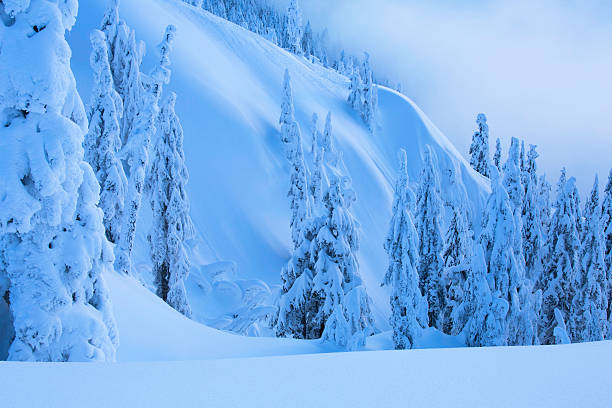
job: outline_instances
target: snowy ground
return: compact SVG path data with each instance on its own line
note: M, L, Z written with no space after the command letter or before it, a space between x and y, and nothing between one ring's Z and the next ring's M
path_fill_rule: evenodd
M569 407L612 407L612 375L609 366L612 342L595 343L563 346L435 350L389 351L324 354L315 355L172 362L99 364L34 364L0 363L0 399L3 407L224 407L473 407Z

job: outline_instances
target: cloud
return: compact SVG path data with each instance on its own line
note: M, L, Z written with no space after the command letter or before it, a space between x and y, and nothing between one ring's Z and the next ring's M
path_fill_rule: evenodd
M612 7L609 2L592 0L574 1L482 1L334 0L301 0L305 15L318 27L328 27L331 41L357 54L366 49L372 56L375 70L403 84L404 93L413 98L462 152L467 152L477 112L488 114L493 146L495 137L501 137L503 147L507 150L510 137L515 136L539 146L541 168L554 183L561 167L566 165L569 173L576 176L583 190L590 187L595 171L605 180L612 161L612 25L609 18Z

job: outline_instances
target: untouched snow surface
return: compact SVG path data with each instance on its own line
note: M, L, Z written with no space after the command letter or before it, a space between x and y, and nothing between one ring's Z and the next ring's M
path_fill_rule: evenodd
M399 407L568 407L610 407L612 403L612 376L609 369L609 356L612 349L611 341L563 346L362 352L280 357L148 363L88 364L40 364L0 363L0 400L5 407L166 407Z
M310 63L233 24L187 5L180 0L121 0L121 15L147 45L144 71L150 66L166 24L176 24L177 36L172 54L172 80L169 88L178 94L177 111L185 130L185 154L191 178L188 186L192 216L199 234L192 246L193 281L187 283L195 318L213 325L239 310L248 287L273 288L280 283L280 269L290 256L291 246L288 203L289 169L280 143L278 120L280 113L282 77L286 67L291 73L297 119L301 127L307 161L311 161L311 115L317 112L321 131L326 113L331 110L334 134L357 193L355 215L361 226L361 247L358 254L361 270L368 292L373 299L377 327L383 330L388 328L388 288L379 288L387 266L383 244L391 214L392 189L397 163L397 152L401 146L408 151L410 180L416 181L421 167L421 156L426 144L432 145L440 163L444 199L450 200L458 193L445 176L452 167L462 179L476 211L488 189L486 181L474 172L446 138L412 102L399 94L384 88L379 89L380 127L375 136L369 133L358 115L347 103L348 80L333 71ZM92 0L82 4L78 21L68 38L73 50L73 66L84 101L88 101L91 83L89 31L97 27L102 17L106 0ZM140 220L135 265L146 282L150 268L146 236L151 224L146 201ZM223 273L210 275L205 265L219 262L234 265ZM197 305L206 306L206 310L198 310Z

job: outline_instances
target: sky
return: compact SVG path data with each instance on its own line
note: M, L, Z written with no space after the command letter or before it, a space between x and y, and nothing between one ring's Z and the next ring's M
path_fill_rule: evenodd
M477 0L456 1L372 0L301 0L305 18L318 28L328 27L331 45L338 44L357 55L366 49L371 55L375 71L402 85L403 92L414 100L461 151L467 155L477 113L483 112L488 116L492 151L497 137L501 138L504 160L512 136L538 146L540 171L545 172L554 185L563 166L576 178L583 193L590 189L597 171L603 184L612 165L612 18L612 2L592 0L487 1ZM281 5L288 0L275 0Z

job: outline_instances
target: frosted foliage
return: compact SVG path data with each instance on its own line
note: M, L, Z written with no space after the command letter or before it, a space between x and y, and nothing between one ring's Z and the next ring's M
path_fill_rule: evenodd
M612 170L610 170L607 183L604 191L602 203L601 226L603 232L604 254L604 259L606 271L606 277L607 287L606 292L608 301L607 312L607 318L608 322L606 339L612 338Z
M287 24L286 28L287 36L287 45L290 52L300 55L302 54L302 48L301 44L303 35L302 13L297 0L291 0L287 12Z
M118 253L115 267L124 274L131 274L131 258L136 231L136 224L142 200L142 195L145 182L145 173L148 166L151 141L156 132L156 122L159 111L159 102L163 85L168 83L170 76L170 62L169 57L176 30L174 26L168 26L163 39L158 48L159 52L158 62L154 68L151 76L143 77L144 86L139 106L142 108L136 117L121 153L122 158L128 170L128 190L122 226L122 232L117 247Z
M427 301L421 294L417 269L419 263L418 238L410 208L410 201L408 181L406 152L401 149L399 154L400 166L396 182L391 221L385 244L385 249L388 255L389 263L383 284L391 287L390 303L391 309L390 324L393 330L393 341L395 349L409 349L413 347L423 328L428 326Z
M188 254L187 242L194 237L194 228L189 212L189 201L186 188L189 176L186 168L183 147L183 130L178 117L175 112L176 94L170 93L161 111L159 119L160 133L156 143L147 188L151 195L151 205L154 221L152 230L149 236L157 294L172 307L188 317L192 314L188 303L184 282L189 273L190 265Z
M501 165L501 142L499 138L497 138L496 141L496 145L495 152L493 158L493 163L497 168L500 172L502 170Z
M552 217L547 244L547 256L545 260L545 269L540 279L539 285L543 293L539 332L541 344L555 344L554 329L556 324L555 309L559 310L568 327L568 334L572 337L573 320L571 315L572 307L572 300L576 294L575 282L580 271L580 242L576 224L573 194L575 186L575 178L567 180L563 171L558 186L558 193L555 205L556 209Z
M577 277L578 295L573 299L572 314L575 327L573 335L576 342L603 340L607 327L607 315L608 301L606 271L604 259L604 246L601 231L601 210L599 192L599 181L596 176L591 195L586 203L585 216L584 235L581 250L581 275Z
M470 156L470 163L473 169L487 178L489 175L489 131L487 123L487 117L481 113L477 115L477 120L476 120L478 129L475 132L472 137L472 141L469 152Z
M64 38L65 31L73 25L77 9L77 1L34 1L3 2L0 7L13 18L12 24L0 26L0 68L4 74L0 79L0 101L3 125L0 129L0 151L6 155L0 162L0 228L3 262L9 286L8 293L15 334L8 358L12 360L43 361L113 361L118 340L110 306L101 273L112 266L113 251L104 236L103 213L98 207L99 187L90 166L84 162L82 145L86 127L85 113L70 66L70 49Z
M542 201L539 191L536 162L538 155L535 149L535 146L531 145L528 157L525 182L525 194L522 213L523 221L523 251L525 259L526 272L526 276L534 283L538 281L543 269L542 258L544 240L543 223L541 219L543 208L549 204Z
M442 256L444 243L442 234L441 221L442 202L440 195L440 183L437 168L437 159L432 149L429 145L425 148L423 168L421 172L419 189L417 193L416 227L419 240L419 255L420 259L418 269L421 291L426 296L428 304L429 326L441 329L442 323L442 314L445 307L444 302L443 285L439 285L442 279L444 266Z
M464 290L464 301L458 308L453 311L453 320L458 321L467 320L463 330L468 347L493 346L506 345L505 320L508 310L508 302L498 297L498 291L492 292L487 281L487 266L483 249L480 244L476 244L467 273L467 277Z
M91 35L92 48L91 65L94 72L94 86L87 115L89 120L89 130L85 140L85 159L92 167L101 187L100 206L104 213L104 223L108 240L114 243L119 239L127 182L121 163L116 156L121 147L119 120L122 114L122 102L120 97L113 87L113 82L108 59L108 53L105 36L101 31L94 30Z

